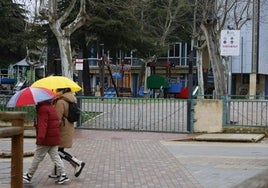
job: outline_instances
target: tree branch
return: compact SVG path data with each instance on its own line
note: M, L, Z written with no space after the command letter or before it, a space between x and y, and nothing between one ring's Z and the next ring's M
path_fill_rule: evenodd
M77 0L71 0L71 2L67 8L64 12L64 14L60 17L58 21L59 21L60 24L62 24L68 17L72 11L74 7ZM85 0L81 0L83 1Z
M89 17L86 12L86 4L85 0L80 0L80 9L78 14L77 15L76 19L66 27L70 32L71 33L72 33L79 28L85 24L89 19Z

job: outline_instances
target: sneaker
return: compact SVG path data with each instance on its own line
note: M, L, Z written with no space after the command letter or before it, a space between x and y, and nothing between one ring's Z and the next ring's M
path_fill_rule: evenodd
M66 176L68 175L63 174L65 175L60 175L58 179L58 180L55 181L55 183L59 184L63 184L64 182L68 182L70 179Z
M30 174L26 173L23 175L23 181L27 183L30 183L32 178L32 176Z
M77 167L75 169L75 177L78 177L81 173L85 165L85 162L81 162L81 164Z

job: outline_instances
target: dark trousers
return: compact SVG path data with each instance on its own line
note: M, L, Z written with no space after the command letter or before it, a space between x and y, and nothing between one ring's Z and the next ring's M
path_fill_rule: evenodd
M65 151L64 152L64 148L60 148L59 147L58 152L61 158L69 162L75 167L75 166L79 166L79 165L74 159L73 161L74 157L72 155Z

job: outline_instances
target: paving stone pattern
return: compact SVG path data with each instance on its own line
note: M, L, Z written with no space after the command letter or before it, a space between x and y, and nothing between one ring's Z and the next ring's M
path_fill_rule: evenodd
M236 143L206 142L188 141L199 135L196 134L176 134L160 133L138 132L112 131L76 130L74 144L73 148L67 150L87 163L81 175L76 179L72 166L68 163L64 162L71 181L65 184L64 187L69 188L216 188L230 188L242 182L268 169L268 143L267 139L258 143ZM60 185L55 185L54 180L47 177L53 169L53 165L48 155L40 165L33 179L31 184L24 184L24 188L58 188ZM3 188L9 187L10 175L10 159L6 158L0 158L0 187ZM25 138L24 145L24 152L29 153L33 152L35 148L35 138ZM11 146L7 144L8 140L0 139L1 151L7 151ZM32 161L32 157L24 157L24 171L26 171Z

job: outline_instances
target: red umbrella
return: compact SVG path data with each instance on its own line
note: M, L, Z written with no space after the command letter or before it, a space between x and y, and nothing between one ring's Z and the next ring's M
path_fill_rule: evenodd
M27 87L15 93L10 99L7 104L7 107L16 107L30 105L35 105L39 102L40 102L54 98L56 95L55 93L48 89L39 87Z

